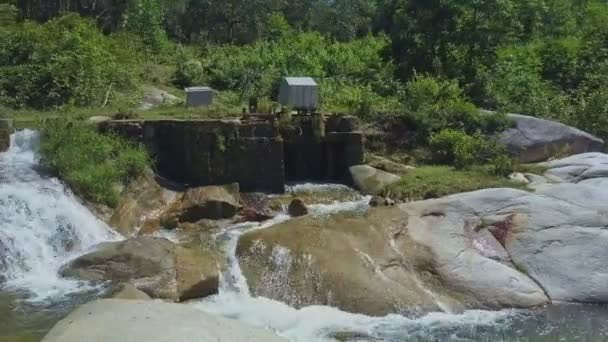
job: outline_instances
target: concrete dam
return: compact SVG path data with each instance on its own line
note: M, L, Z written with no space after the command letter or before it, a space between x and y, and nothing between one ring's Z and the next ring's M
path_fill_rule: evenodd
M249 118L230 120L117 120L103 122L99 127L102 132L117 134L146 147L154 159L157 173L170 180L192 186L213 185L237 182L243 192L260 192L283 193L287 182L316 181L350 183L349 166L363 164L363 137L354 118L347 116L331 116L326 118L316 114L311 116L295 116L284 123L274 118L259 119Z

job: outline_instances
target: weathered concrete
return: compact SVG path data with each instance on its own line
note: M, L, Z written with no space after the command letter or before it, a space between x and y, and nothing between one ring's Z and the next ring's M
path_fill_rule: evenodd
M190 306L152 301L107 299L93 302L82 306L73 312L66 318L55 325L42 342L104 342L113 341L154 342L181 341L214 342L282 342L287 341L267 331L244 325L236 321L206 314Z
M99 126L102 132L113 132L145 145L154 157L158 173L172 180L192 186L238 183L244 192L260 191L282 193L287 180L328 180L344 182L350 182L348 167L363 163L363 145L362 134L354 131L356 124L354 119L346 117L330 117L321 135L314 130L312 117L300 117L287 129L277 127L271 117L268 121L213 120L152 120L148 121L128 120L102 122Z
M10 135L11 135L13 131L13 127L12 120L8 119L0 119L0 152L3 152L7 150L10 146Z

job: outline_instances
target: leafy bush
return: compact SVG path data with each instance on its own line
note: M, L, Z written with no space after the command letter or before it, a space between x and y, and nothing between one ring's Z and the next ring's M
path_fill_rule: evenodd
M458 169L467 169L475 165L480 165L490 162L490 173L501 176L507 176L515 171L518 167L517 162L508 155L506 148L494 139L488 137L480 134L469 135L461 131L447 129L439 132L431 136L429 146L433 157L433 161L442 164L448 164L453 166Z
M373 90L371 85L367 85L352 83L347 81L329 80L320 82L320 97L322 109L331 112L344 112L354 114L363 119L370 120L380 113L389 112L396 112L400 109L401 104L398 98L394 96L382 96Z
M414 126L418 133L420 141L424 143L431 135L445 129L460 130L468 134L479 132L488 134L503 130L509 123L505 116L501 114L488 114L480 112L473 103L469 102L456 82L427 76L417 76L406 85L406 115Z
M445 129L431 136L429 144L435 162L446 164L452 164L459 169L464 169L473 165L476 161L487 149L485 138L480 135L471 136L461 131L449 129Z
M196 85L202 83L204 71L202 63L198 60L189 55L186 52L182 51L177 55L177 68L174 77L174 84L180 87L187 87Z
M490 169L489 171L494 175L506 177L516 172L521 168L518 161L509 156L503 149L498 149L495 153L491 160L489 165Z
M43 164L55 172L71 187L87 199L112 206L116 205L120 192L119 188L130 180L139 175L151 164L149 156L142 148L116 136L99 134L92 126L80 121L48 120L42 124L43 135L40 152Z
M101 34L94 23L74 15L69 15L42 25L26 23L12 27L0 34L0 100L0 105L15 107L31 106L37 109L62 106L67 104L80 106L101 105L111 100L118 90L133 87L134 74L131 65L133 56L120 47L121 52L115 52L117 47L111 39Z

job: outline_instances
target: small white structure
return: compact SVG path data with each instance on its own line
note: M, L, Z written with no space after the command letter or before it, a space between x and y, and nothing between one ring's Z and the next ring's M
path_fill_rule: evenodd
M281 83L279 95L279 102L283 105L294 109L301 110L314 111L318 106L318 86L312 77L285 77Z
M211 105L213 101L213 90L209 87L190 87L185 89L186 95L186 104L188 107L207 106Z

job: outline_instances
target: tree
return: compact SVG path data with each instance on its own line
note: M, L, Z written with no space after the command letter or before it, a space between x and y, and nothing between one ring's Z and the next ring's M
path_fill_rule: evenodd
M136 0L127 11L126 26L128 30L138 36L141 40L141 45L147 58L153 55L158 55L164 51L168 43L166 33L163 26L163 14L159 0Z

